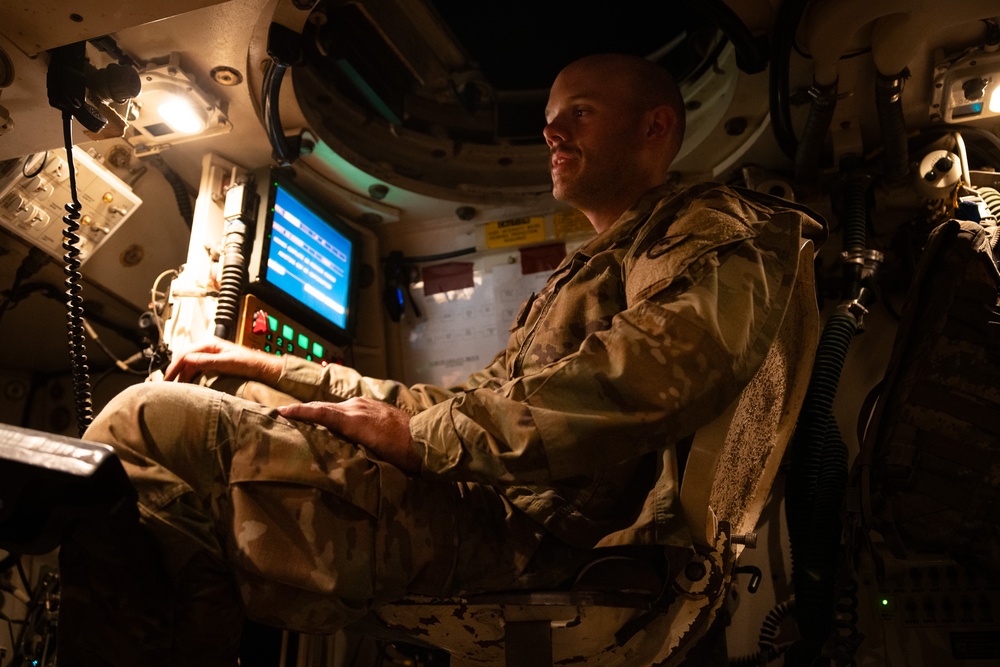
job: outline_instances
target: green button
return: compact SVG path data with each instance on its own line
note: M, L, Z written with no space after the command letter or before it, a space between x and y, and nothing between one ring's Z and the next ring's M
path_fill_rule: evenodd
M318 358L322 358L324 355L324 349L322 345L318 342L314 342L312 346L312 353Z
M282 348L284 347L285 343L284 339L280 337L278 337L276 341L275 340L277 347Z
M267 315L268 326L271 331L276 331L278 326L278 320L276 317Z
M288 339L292 339L294 336L294 332L293 328L288 325L282 325L282 336Z
M290 342L289 341L286 348L289 353L293 353L294 351L294 344Z
M309 349L309 340L307 336L303 334L299 334L297 340L298 346L303 349Z
M269 344L265 344L263 350L268 353L272 352L272 346Z

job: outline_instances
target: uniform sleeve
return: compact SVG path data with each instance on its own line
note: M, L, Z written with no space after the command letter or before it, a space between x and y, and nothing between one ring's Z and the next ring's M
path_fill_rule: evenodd
M448 388L425 384L409 386L392 380L378 379L365 376L351 368L334 364L324 366L290 355L284 356L283 369L276 388L303 402L314 401L338 402L354 397L368 397L390 403L414 415L431 406L450 399L464 391L496 382L497 378L506 376L504 368L504 355L502 351L488 367L474 374L462 385Z
M686 436L719 414L737 395L762 362L780 324L794 281L799 240L797 229L745 240L724 252L705 252L692 274L699 278L680 293L667 288L649 293L614 318L609 329L587 336L579 349L534 374L504 382L499 389L473 389L431 406L411 420L411 430L427 476L499 484L548 484L593 476L599 470Z

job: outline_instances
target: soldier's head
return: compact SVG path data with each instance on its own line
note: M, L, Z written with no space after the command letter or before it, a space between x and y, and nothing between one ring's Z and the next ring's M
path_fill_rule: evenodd
M543 132L551 153L550 169L553 183L553 195L584 212L598 231L606 229L645 192L665 181L672 161L679 151L684 132L684 108L680 93L673 79L664 68L641 57L619 54L601 54L586 57L571 63L559 73L551 89L546 110L546 125Z

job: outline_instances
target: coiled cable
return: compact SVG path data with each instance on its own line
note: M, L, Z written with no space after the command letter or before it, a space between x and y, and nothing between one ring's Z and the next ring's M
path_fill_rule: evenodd
M857 593L859 589L858 585L855 581L851 580L843 584L834 605L834 628L831 651L837 665L845 665L852 667L857 664L854 655L860 641L860 634L858 628L859 617L858 612L859 601Z
M782 656L787 651L788 645L778 645L777 638L782 624L789 615L793 614L795 609L794 598L779 603L770 611L761 626L758 639L758 650L750 655L730 659L728 663L730 667L750 667L766 665Z
M86 350L85 328L83 324L83 300L80 294L82 275L79 270L81 266L78 232L82 206L78 198L75 168L72 152L72 112L63 111L63 132L68 166L70 189L72 201L65 206L67 213L63 218L65 225L63 232L64 241L62 245L64 251L67 318L67 330L69 351L72 370L76 416L79 434L83 435L93 418L92 399Z
M227 223L221 273L219 295L216 310L214 336L232 341L240 307L239 301L242 294L246 275L246 267L243 252L243 246L245 239L246 225L237 219Z

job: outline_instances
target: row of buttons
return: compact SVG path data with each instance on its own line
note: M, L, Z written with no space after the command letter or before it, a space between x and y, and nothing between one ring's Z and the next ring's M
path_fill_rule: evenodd
M266 342L260 348L266 352L275 354L279 356L283 354L296 354L310 360L322 360L325 353L325 347L318 341L311 341L305 333L296 333L292 326L280 323L278 319L263 310L259 310L254 313L251 331L256 335L264 335Z

